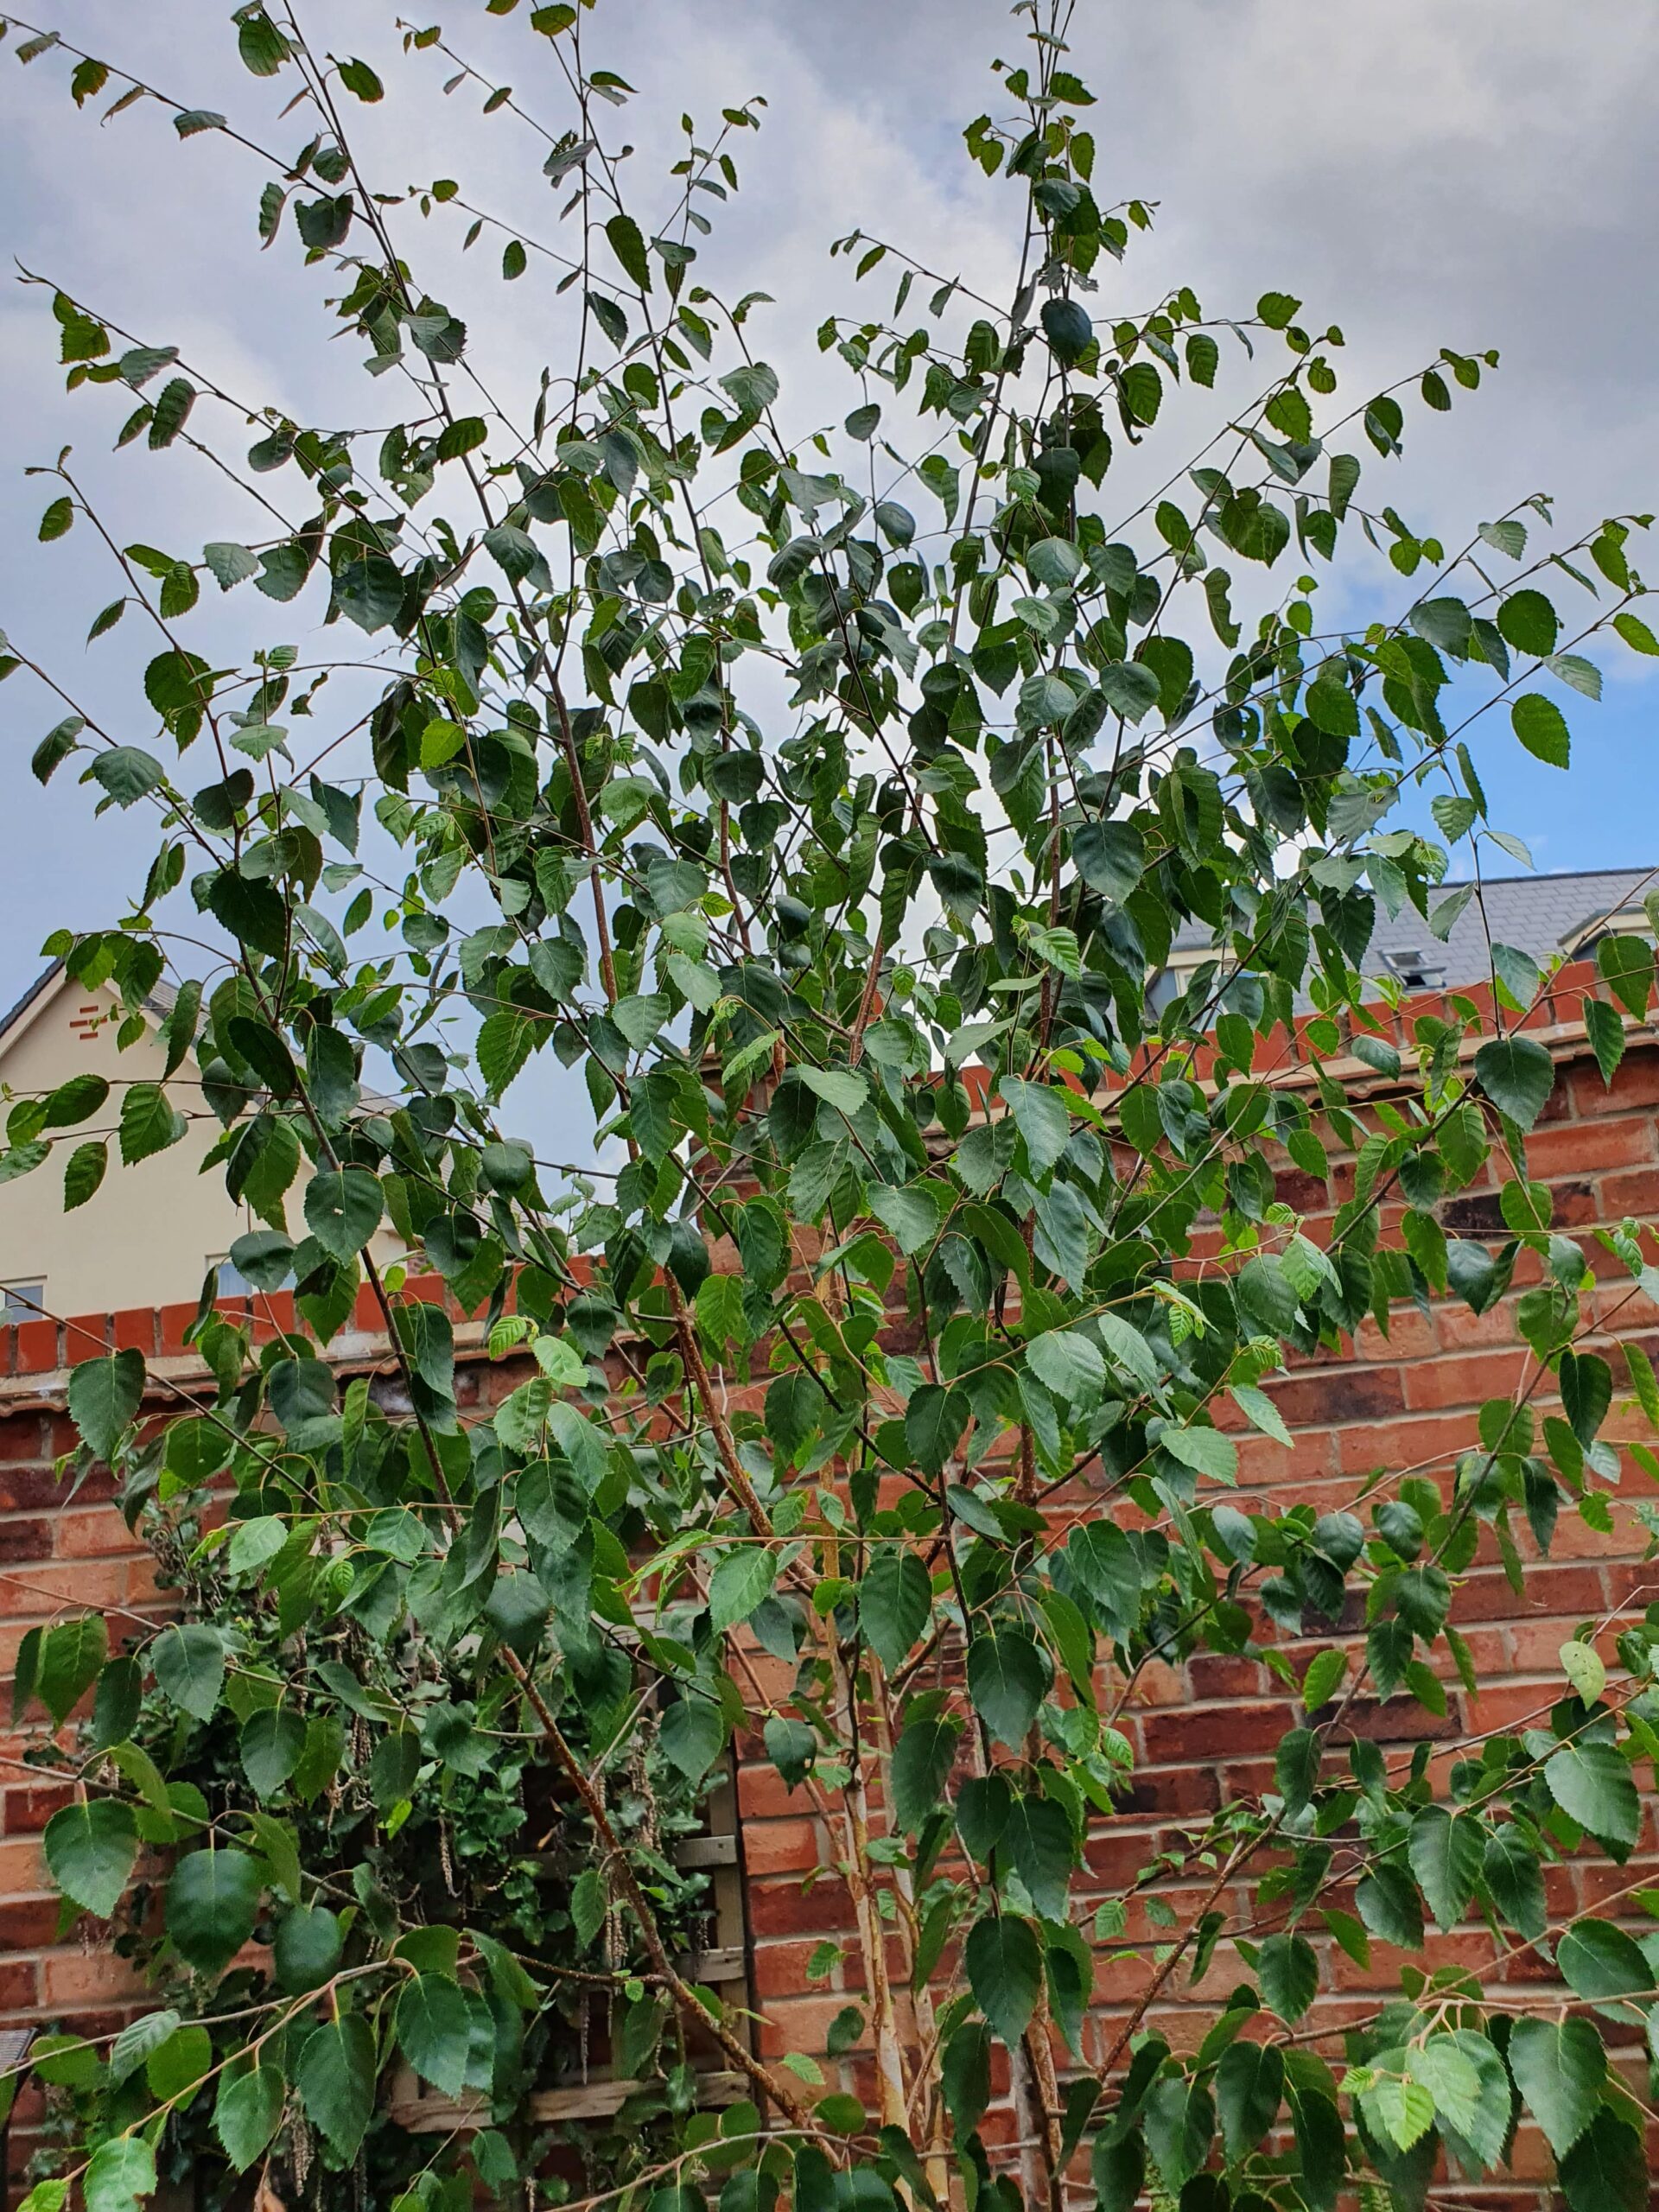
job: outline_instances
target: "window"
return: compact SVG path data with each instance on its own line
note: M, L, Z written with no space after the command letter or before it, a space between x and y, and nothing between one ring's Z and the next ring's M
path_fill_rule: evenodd
M13 1325L42 1318L45 1295L44 1281L36 1280L0 1285L0 1325Z
M206 1274L215 1279L217 1297L250 1297L255 1288L226 1255L209 1255L204 1263Z

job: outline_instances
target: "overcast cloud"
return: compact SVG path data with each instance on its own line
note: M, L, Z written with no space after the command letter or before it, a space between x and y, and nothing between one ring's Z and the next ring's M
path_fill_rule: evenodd
M1501 372L1449 417L1419 418L1388 493L1410 518L1452 539L1532 490L1556 493L1563 520L1659 504L1653 208L1659 204L1659 16L1646 0L1079 0L1074 64L1096 91L1098 196L1141 194L1160 204L1157 227L1103 283L1108 309L1144 309L1171 283L1191 283L1211 313L1246 312L1269 285L1301 296L1308 320L1340 322L1357 387L1381 383L1450 346L1502 349ZM745 188L708 252L709 270L773 294L755 341L780 370L793 428L842 413L852 397L806 336L824 313L862 304L827 240L861 226L995 294L1007 290L1010 196L967 162L960 127L996 99L988 59L1017 52L1021 30L993 0L599 0L588 52L639 87L623 126L658 175L664 130L757 92L769 100L763 130L738 143ZM361 376L354 342L323 344L322 287L285 239L264 257L252 251L253 208L266 170L210 135L181 146L163 111L143 105L105 126L71 105L60 56L22 69L0 48L0 232L8 251L148 341L172 343L235 394L334 423L369 423L395 402ZM35 541L47 493L19 474L72 441L116 532L194 554L204 538L253 534L238 493L205 466L109 452L118 403L63 391L45 290L0 289L0 625L96 705L131 700L119 677L147 655L136 617L87 650L89 620L121 588L84 529L47 548ZM445 99L439 57L402 57L389 10L356 0L300 8L315 42L369 57L388 81L385 105L353 113L372 164L390 187L454 175L467 195L555 237L537 141L508 114L481 119L474 91ZM111 920L147 850L148 823L92 817L89 795L62 778L44 793L27 777L27 753L59 712L22 671L0 691L7 784L0 816L0 905L15 991L49 927ZM1500 823L1529 840L1541 868L1659 861L1659 786L1649 766L1656 688L1609 653L1607 701L1578 713L1578 764L1564 779L1495 739L1484 756ZM303 134L275 113L291 82L257 83L238 65L227 9L189 0L74 0L48 20L79 44L286 149ZM503 297L496 246L459 262L457 222L404 233L423 282L489 337L476 359L491 388L522 395L557 351L560 315L542 263ZM475 3L442 15L447 38L557 116L549 60L519 22L487 17ZM276 627L312 656L338 650L340 632L307 631L296 613ZM892 304L886 277L864 288L872 315Z

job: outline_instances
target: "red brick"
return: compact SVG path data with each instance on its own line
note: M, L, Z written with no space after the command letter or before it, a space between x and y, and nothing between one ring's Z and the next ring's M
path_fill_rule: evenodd
M1600 1206L1599 1217L1610 1223L1627 1214L1648 1218L1659 1212L1659 1168L1645 1168L1610 1175L1603 1179L1600 1188Z
M1655 1132L1652 1119L1645 1115L1624 1115L1593 1121L1565 1122L1535 1130L1527 1141L1527 1165L1533 1179L1548 1181L1557 1174L1578 1175L1651 1160L1655 1155Z
M51 1551L52 1523L45 1519L23 1519L8 1516L0 1519L0 1560L15 1563L35 1561L48 1557Z
M41 1832L53 1814L73 1798L73 1786L67 1782L61 1785L43 1783L22 1787L11 1786L3 1790L3 1832L8 1838Z
M1398 1368L1364 1369L1344 1365L1288 1382L1274 1382L1268 1390L1287 1425L1295 1427L1389 1417L1403 1411L1405 1402Z
M112 1342L116 1350L136 1349L147 1359L153 1356L156 1349L156 1316L154 1308L125 1309L112 1315Z
M20 1959L0 1961L0 2012L10 2014L33 2010L39 2003L39 1973L34 1960Z
M850 1898L843 1882L826 1881L815 1885L810 1891L804 1891L798 1881L780 1883L773 1881L750 1885L749 1906L752 1930L757 1937L818 1933L830 1936L851 1930L855 1924Z
M1156 1765L1232 1756L1254 1751L1272 1751L1284 1734L1297 1725L1297 1710L1288 1703L1233 1704L1180 1713L1159 1712L1142 1717L1141 1726L1147 1763Z
M0 1418L0 1465L36 1460L44 1456L42 1424L37 1411L26 1411Z
M1413 1412L1455 1408L1477 1408L1490 1397L1511 1397L1528 1365L1529 1355L1523 1346L1477 1354L1461 1354L1434 1359L1405 1363L1402 1368L1407 1404Z
M803 1996L833 1986L845 1993L861 1990L864 1985L862 1961L855 1945L843 1946L843 1964L836 1970L834 1982L809 1981L806 1968L819 1944L816 1939L757 1944L753 1950L753 1986L758 1998Z
M60 1365L58 1324L54 1320L43 1319L19 1324L11 1332L13 1342L12 1371L19 1375L48 1372Z
M810 1819L745 1821L743 1828L744 1861L751 1879L784 1872L804 1872L818 1866L821 1862L818 1826Z
M1587 1059L1569 1071L1566 1087L1579 1112L1588 1117L1627 1112L1635 1108L1659 1106L1659 1054L1650 1048L1629 1050L1611 1085L1604 1087L1599 1069Z
M104 1313L85 1313L66 1318L63 1323L65 1360L71 1363L92 1356L109 1342L110 1317Z
M1349 1474L1365 1473L1380 1465L1393 1474L1421 1468L1425 1472L1442 1466L1476 1440L1473 1422L1465 1414L1441 1419L1405 1419L1374 1427L1362 1422L1343 1429L1338 1439L1338 1459L1343 1471Z
M106 2005L125 1999L140 1999L148 1994L145 1985L132 1965L107 1950L87 1953L67 1948L49 1953L44 1961L44 2002L55 2011L67 2005L80 2006L91 2002ZM79 2031L87 2031L84 2022Z

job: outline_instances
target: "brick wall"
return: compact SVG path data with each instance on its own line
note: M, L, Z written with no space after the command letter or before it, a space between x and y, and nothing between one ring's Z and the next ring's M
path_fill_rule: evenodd
M1513 1302L1530 1278L1523 1261L1511 1294L1484 1317L1459 1304L1396 1312L1387 1339L1368 1321L1349 1356L1300 1362L1274 1388L1294 1448L1252 1433L1240 1436L1241 1503L1344 1504L1373 1467L1447 1473L1452 1455L1470 1446L1479 1403L1513 1389L1521 1368ZM0 1672L8 1676L24 1630L92 1604L110 1612L112 1640L159 1611L146 1554L130 1537L100 1477L62 1503L51 1463L72 1442L62 1408L67 1365L106 1345L143 1349L161 1389L200 1373L181 1340L188 1307L0 1329ZM1468 1638L1484 1688L1477 1698L1451 1681L1444 1719L1408 1700L1357 1702L1350 1721L1402 1762L1427 1738L1437 1772L1486 1735L1545 1713L1563 1687L1557 1647L1585 1622L1605 1624L1598 1640L1611 1660L1614 1619L1659 1598L1659 1568L1627 1503L1616 1502L1611 1535L1598 1535L1564 1506L1548 1562L1528 1554L1522 1592L1512 1591L1490 1540L1459 1584L1452 1619ZM1115 1818L1096 1822L1088 1851L1089 1903L1120 1893L1147 1861L1232 1793L1263 1787L1279 1738L1300 1716L1281 1682L1255 1660L1198 1654L1184 1666L1146 1668L1122 1719L1139 1762L1134 1787ZM762 2050L823 2054L830 2023L858 1991L851 1904L835 1868L842 1845L804 1789L791 1794L756 1755L741 1764L740 1802ZM1604 1088L1565 993L1543 1006L1533 1028L1567 1065L1529 1149L1532 1174L1552 1186L1558 1224L1573 1227L1659 1214L1659 1047L1634 1045L1610 1091ZM96 2033L116 2028L139 2000L118 1962L99 1949L54 1941L58 1912L38 1865L38 1834L61 1795L20 1764L26 1738L8 1727L0 1744L0 2025L66 2021ZM1552 1918L1568 1918L1642 1881L1659 1885L1659 1840L1650 1804L1643 1847L1623 1871L1586 1853L1548 1874ZM1319 2023L1335 2031L1393 1992L1399 1960L1378 1944L1365 1971L1310 1928L1328 1959ZM1099 2059L1149 1971L1132 1953L1163 1931L1135 1923L1099 1960L1090 2055ZM1210 2011L1245 1974L1224 1947L1196 1990L1173 1982L1147 2017L1179 2048L1193 2048ZM1536 1959L1494 1964L1486 1935L1473 1928L1430 1937L1429 1957L1483 1973L1498 2001L1510 1977L1535 1982ZM1513 2182L1462 2195L1491 2211L1538 2205L1545 2158L1523 2133ZM386 1344L367 1298L333 1351L345 1370L391 1372ZM460 1328L462 1402L496 1399L520 1376L480 1365L476 1331ZM1490 1178L1444 1208L1447 1228L1471 1235L1502 1233ZM1326 1221L1345 1192L1346 1162L1335 1160L1328 1190L1298 1174L1288 1198ZM1638 1298L1618 1325L1659 1357L1659 1316ZM846 1942L843 1963L826 1980L808 1981L807 1961L826 1936ZM293 1318L281 1298L254 1300L256 1335ZM32 2108L26 2096L14 2127L14 2165L28 2152ZM1284 1647L1299 1676L1323 1638ZM1647 1480L1626 1454L1624 1494L1641 1496ZM1609 1263L1601 1318L1624 1293ZM870 2087L857 2055L845 2063L849 2086ZM1607 1434L1627 1433L1617 1402Z
M1322 1511L1349 1504L1374 1467L1449 1476L1452 1458L1475 1443L1478 1406L1514 1390L1526 1356L1515 1327L1515 1300L1538 1273L1524 1254L1510 1294L1482 1317L1460 1302L1395 1310L1387 1338L1368 1320L1349 1355L1299 1362L1270 1389L1294 1437L1291 1449L1252 1432L1239 1435L1242 1510L1311 1501ZM1436 1777L1490 1735L1542 1720L1565 1688L1558 1648L1586 1622L1603 1624L1596 1642L1611 1664L1618 1623L1659 1599L1659 1560L1644 1564L1647 1535L1620 1499L1610 1535L1594 1533L1564 1501L1548 1560L1540 1560L1522 1527L1523 1591L1511 1589L1490 1529L1457 1590L1451 1621L1467 1638L1482 1689L1473 1697L1450 1678L1444 1719L1407 1698L1357 1700L1349 1723L1402 1767L1426 1740ZM1277 1743L1303 1716L1285 1685L1256 1659L1197 1653L1183 1665L1146 1668L1121 1721L1137 1753L1135 1783L1116 1817L1094 1825L1079 1900L1089 1906L1122 1892L1150 1860L1231 1796L1270 1787ZM739 1776L758 2000L765 2011L764 2049L823 2053L828 2025L861 1987L849 1897L834 1870L842 1847L802 1790L788 1791L756 1751ZM1566 1021L1536 1025L1570 1065L1529 1147L1532 1177L1552 1186L1558 1225L1574 1227L1659 1215L1659 1048L1633 1046L1609 1092ZM1323 1955L1322 1997L1311 2022L1332 2031L1324 2050L1340 2065L1340 2031L1396 1993L1401 1955L1373 1940L1370 1969L1357 1967L1315 1923L1301 1926ZM1659 1882L1659 1822L1649 1801L1643 1842L1624 1868L1614 1868L1595 1846L1546 1874L1552 1923ZM1098 2064L1151 1974L1147 1953L1169 1932L1132 1919L1122 1940L1100 1954L1086 2048ZM1249 1972L1226 1943L1196 1988L1179 1972L1146 2015L1177 2050L1194 2050L1217 2007ZM1485 1930L1473 1926L1428 1938L1427 1960L1479 1973L1497 2005L1509 1986L1551 1978L1535 1954L1497 1963ZM1503 2185L1450 2191L1451 2199L1497 2212L1551 2202L1548 2153L1526 2128ZM1502 1236L1496 1177L1489 1175L1442 1209L1450 1230ZM1328 1192L1299 1175L1293 1202L1311 1211L1315 1237L1351 1186L1347 1162L1336 1160ZM1659 1358L1659 1312L1640 1296L1619 1315L1616 1332ZM1314 1651L1335 1642L1363 1651L1357 1614L1338 1634L1281 1643L1299 1681ZM806 1981L807 1961L825 1935L844 1942L843 1965L823 1984ZM1597 1249L1609 1281L1596 1300L1604 1321L1629 1289L1623 1268ZM1213 1877L1195 1878L1164 1891L1186 1925ZM1643 1437L1646 1422L1621 1413L1618 1387L1607 1437ZM1625 1453L1624 1493L1652 1496L1649 1480ZM1645 2096L1645 2069L1635 2038L1629 2051L1631 2085ZM848 2083L869 2095L873 2080L855 2058ZM985 2131L1012 2134L1012 2112L992 2112ZM1631 1933L1648 1933L1652 1920L1628 1906ZM1269 1915L1255 1931L1259 1937L1284 1923ZM1232 1903L1243 1915L1249 1894L1241 1884Z

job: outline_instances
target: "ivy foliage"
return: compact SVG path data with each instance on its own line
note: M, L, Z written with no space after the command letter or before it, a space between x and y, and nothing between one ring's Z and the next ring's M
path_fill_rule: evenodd
M98 2212L143 2202L185 2143L202 2182L264 2169L329 2204L355 2202L367 2143L400 2067L464 2117L426 2162L385 2182L398 2210L524 2200L533 2051L571 1961L552 1956L520 1884L456 1902L397 1857L532 1764L563 1808L569 1908L620 2063L674 2122L617 2150L620 2189L677 2208L1055 2202L1066 2170L1091 2173L1104 2212L1162 2199L1328 2212L1356 2186L1419 2207L1440 2162L1498 2171L1535 2123L1574 2212L1645 2202L1642 2111L1604 2039L1647 2028L1657 1942L1616 1895L1564 1924L1546 1870L1580 1853L1623 1865L1640 1841L1656 1621L1630 1610L1573 1637L1554 1700L1465 1740L1442 1773L1356 1724L1379 1700L1446 1711L1447 1680L1479 1686L1453 1620L1460 1578L1493 1545L1516 1586L1564 1514L1610 1528L1623 1460L1605 1431L1626 1304L1659 1287L1630 1224L1580 1238L1554 1222L1528 1144L1559 1072L1529 1017L1552 986L1527 954L1491 945L1491 990L1414 1010L1404 1050L1377 1011L1396 988L1367 974L1379 910L1444 938L1494 853L1527 858L1490 818L1478 752L1515 744L1565 769L1564 693L1600 692L1587 644L1658 647L1631 553L1648 518L1625 515L1573 538L1534 499L1451 543L1387 504L1386 470L1420 411L1460 409L1496 356L1451 351L1357 400L1341 385L1342 334L1286 293L1208 315L1188 288L1133 314L1131 250L1151 211L1097 190L1097 146L1062 0L1024 0L1025 54L963 136L986 200L1007 211L1020 270L1012 298L856 232L831 248L849 282L896 289L864 319L837 312L817 333L852 401L838 428L792 429L764 301L704 280L757 104L687 123L664 183L622 165L628 86L589 4L525 10L532 74L565 88L543 121L436 29L404 31L413 69L500 118L552 184L545 237L473 203L454 179L404 189L364 170L353 118L391 96L281 7L238 10L240 60L290 118L280 152L54 34L14 48L77 100L170 113L192 161L249 193L259 246L301 257L363 356L372 433L302 423L115 311L52 294L66 381L141 449L131 466L216 465L232 535L192 550L103 537L95 490L57 463L40 535L120 594L92 623L148 634L119 735L44 673L24 639L4 658L68 706L34 754L34 774L79 772L97 809L146 810L160 841L120 928L50 947L80 982L118 990L124 1042L161 1039L167 1073L116 1095L86 1080L11 1106L0 1177L62 1172L67 1206L212 1118L209 1164L257 1224L232 1257L275 1319L257 1329L207 1292L190 1334L206 1382L149 1378L136 1352L77 1364L77 1469L106 1461L133 1522L178 1549L178 1624L67 1618L26 1643L19 1708L79 1785L45 1852L68 1911L107 1916L138 1880L157 2010L47 2061L73 2100L62 2173L39 2182L29 2212L55 2212L78 2176ZM825 1822L853 1933L811 1962L857 1985L830 2037L781 2062L696 1977L661 1851L624 1815L618 1779L640 1737L691 1805L741 1738ZM1440 1460L1357 1478L1341 1500L1269 1505L1259 1475L1290 1436L1268 1385L1408 1304L1513 1314L1526 1354L1513 1395ZM1103 1896L1086 1848L1135 1783L1124 1721L1154 1662L1252 1654L1299 1703L1272 1775L1173 1829L1134 1881ZM1610 938L1581 1019L1610 1083L1653 991L1643 937ZM544 308L561 350L537 390L498 395L483 325ZM422 279L426 226L464 233L501 265L466 317ZM1338 1955L1402 1955L1398 1994L1340 2031L1320 2012ZM1229 1992L1196 2050L1149 2024L1160 1995L1214 1974ZM365 1296L389 1343L389 1382L335 1354ZM674 2058L693 2048L736 2079L741 2102L709 2114ZM1495 1176L1501 1238L1450 1233L1446 1207ZM1359 600L1392 610L1350 627L1321 620L1348 547ZM1169 426L1214 408L1197 457L1161 459ZM1438 1932L1471 1928L1491 1974L1447 1962ZM1103 1957L1140 1993L1090 2020ZM1019 2178L988 2105L1012 2079ZM1651 1420L1659 1392L1637 1345L1623 1376Z

